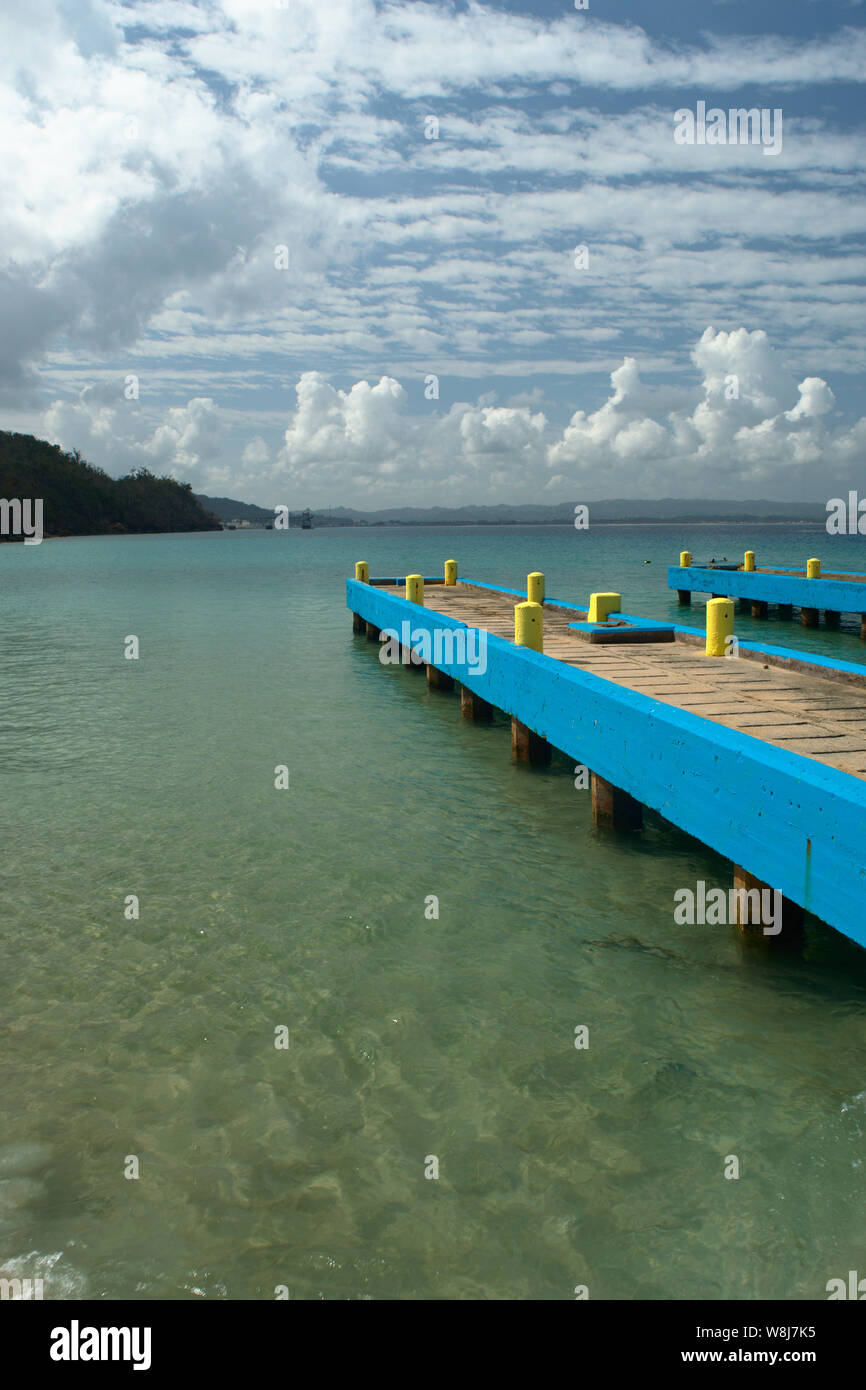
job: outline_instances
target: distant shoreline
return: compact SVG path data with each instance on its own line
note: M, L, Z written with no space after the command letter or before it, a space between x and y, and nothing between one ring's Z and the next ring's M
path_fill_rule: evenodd
M824 519L777 519L751 518L746 520L674 518L670 520L621 520L591 521L585 529L605 527L647 527L651 528L701 526L752 527L756 526L815 527L825 529ZM571 520L552 520L548 521L445 521L372 523L353 526L318 524L311 529L320 530L382 531L387 530L450 527L477 527L486 529L524 527L561 527L574 530ZM265 528L251 526L243 530L261 530Z
M348 526L344 524L314 526L310 531L359 532L462 528L493 529L547 529L552 527L574 529L570 521L496 521L398 522ZM637 529L704 528L750 529L755 527L808 528L826 529L822 521L753 518L749 520L710 520L597 521L582 529L621 528ZM86 532L62 535L44 535L40 544L81 539L125 539L161 535L207 535L230 534L223 528L130 532ZM253 524L231 531L233 535L274 534L274 529ZM9 544L24 543L20 536L2 536L0 541ZM301 531L300 527L292 527L290 531Z

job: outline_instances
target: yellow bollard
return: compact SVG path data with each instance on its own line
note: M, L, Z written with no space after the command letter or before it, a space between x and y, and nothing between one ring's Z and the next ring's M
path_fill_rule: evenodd
M686 568L691 566L692 560L691 552L687 551L682 551L680 554L680 567Z
M543 652L543 608L538 602L526 601L515 606L515 644L528 647L538 652Z
M755 555L754 551L749 550L744 553L744 560L743 569L747 572L753 572L755 569Z
M723 657L728 653L728 639L733 636L734 626L734 601L724 598L715 598L708 602L706 608L706 656Z
M446 561L444 567L444 581L446 586L455 586L457 582L458 565L456 561L452 559Z
M406 589L405 596L408 601L415 603L421 606L424 604L424 586L423 577L417 573L406 577Z
M807 562L807 578L821 578L821 561L817 558L810 558Z
M611 612L621 612L621 594L612 592L606 593L593 593L590 598L590 605L587 616L587 621L594 623L605 622Z
M545 583L544 574L539 572L534 572L527 575L527 601L533 603L543 604L545 595Z
M357 582L369 583L369 563L360 561L355 563L355 578Z

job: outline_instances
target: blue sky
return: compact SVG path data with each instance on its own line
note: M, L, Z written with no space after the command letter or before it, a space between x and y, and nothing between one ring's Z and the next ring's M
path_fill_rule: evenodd
M0 225L0 428L29 430L82 453L115 475L139 464L192 481L197 490L292 507L582 500L608 496L832 497L865 483L863 116L866 45L863 4L829 0L630 3L459 4L284 0L151 0L147 3L38 0L0 19L3 144L11 153ZM781 111L782 152L751 144L677 145L674 112L699 106Z

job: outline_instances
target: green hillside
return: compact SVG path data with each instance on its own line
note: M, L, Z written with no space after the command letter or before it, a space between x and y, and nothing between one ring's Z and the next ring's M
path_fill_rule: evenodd
M82 459L77 450L70 453L30 435L0 431L0 499L43 499L43 530L46 538L111 533L146 533L221 529L218 520L201 506L189 486L167 477L159 478L140 468L117 480ZM14 536L0 534L0 541L20 539Z

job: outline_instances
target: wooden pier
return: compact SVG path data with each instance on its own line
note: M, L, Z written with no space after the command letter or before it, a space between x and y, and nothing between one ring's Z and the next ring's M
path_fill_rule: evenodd
M773 604L779 617L791 620L795 606L799 609L802 626L817 627L822 610L827 628L838 627L841 613L851 613L860 617L860 637L866 641L866 574L822 571L820 559L809 559L804 570L755 567L753 552L747 551L743 563L713 562L696 566L687 552L683 552L679 566L668 568L668 587L677 590L680 604L689 606L693 592L706 593L738 600L742 611L751 611L753 617L766 619Z
M599 824L638 826L645 805L733 862L735 884L766 884L782 893L791 923L804 908L861 945L866 945L866 667L753 643L740 643L735 658L706 656L703 637L692 630L651 623L618 612L618 595L594 595L589 608L543 597L543 575L529 576L535 595L469 580L426 579L417 576L370 579L361 565L358 578L347 580L347 605L354 615L354 629L373 640L392 643L403 661L423 664L429 684L447 690L459 683L463 716L484 719L494 708L511 716L513 756L544 762L553 746L592 772L593 810ZM484 635L483 661L478 658L480 634ZM732 604L716 604L723 618Z

